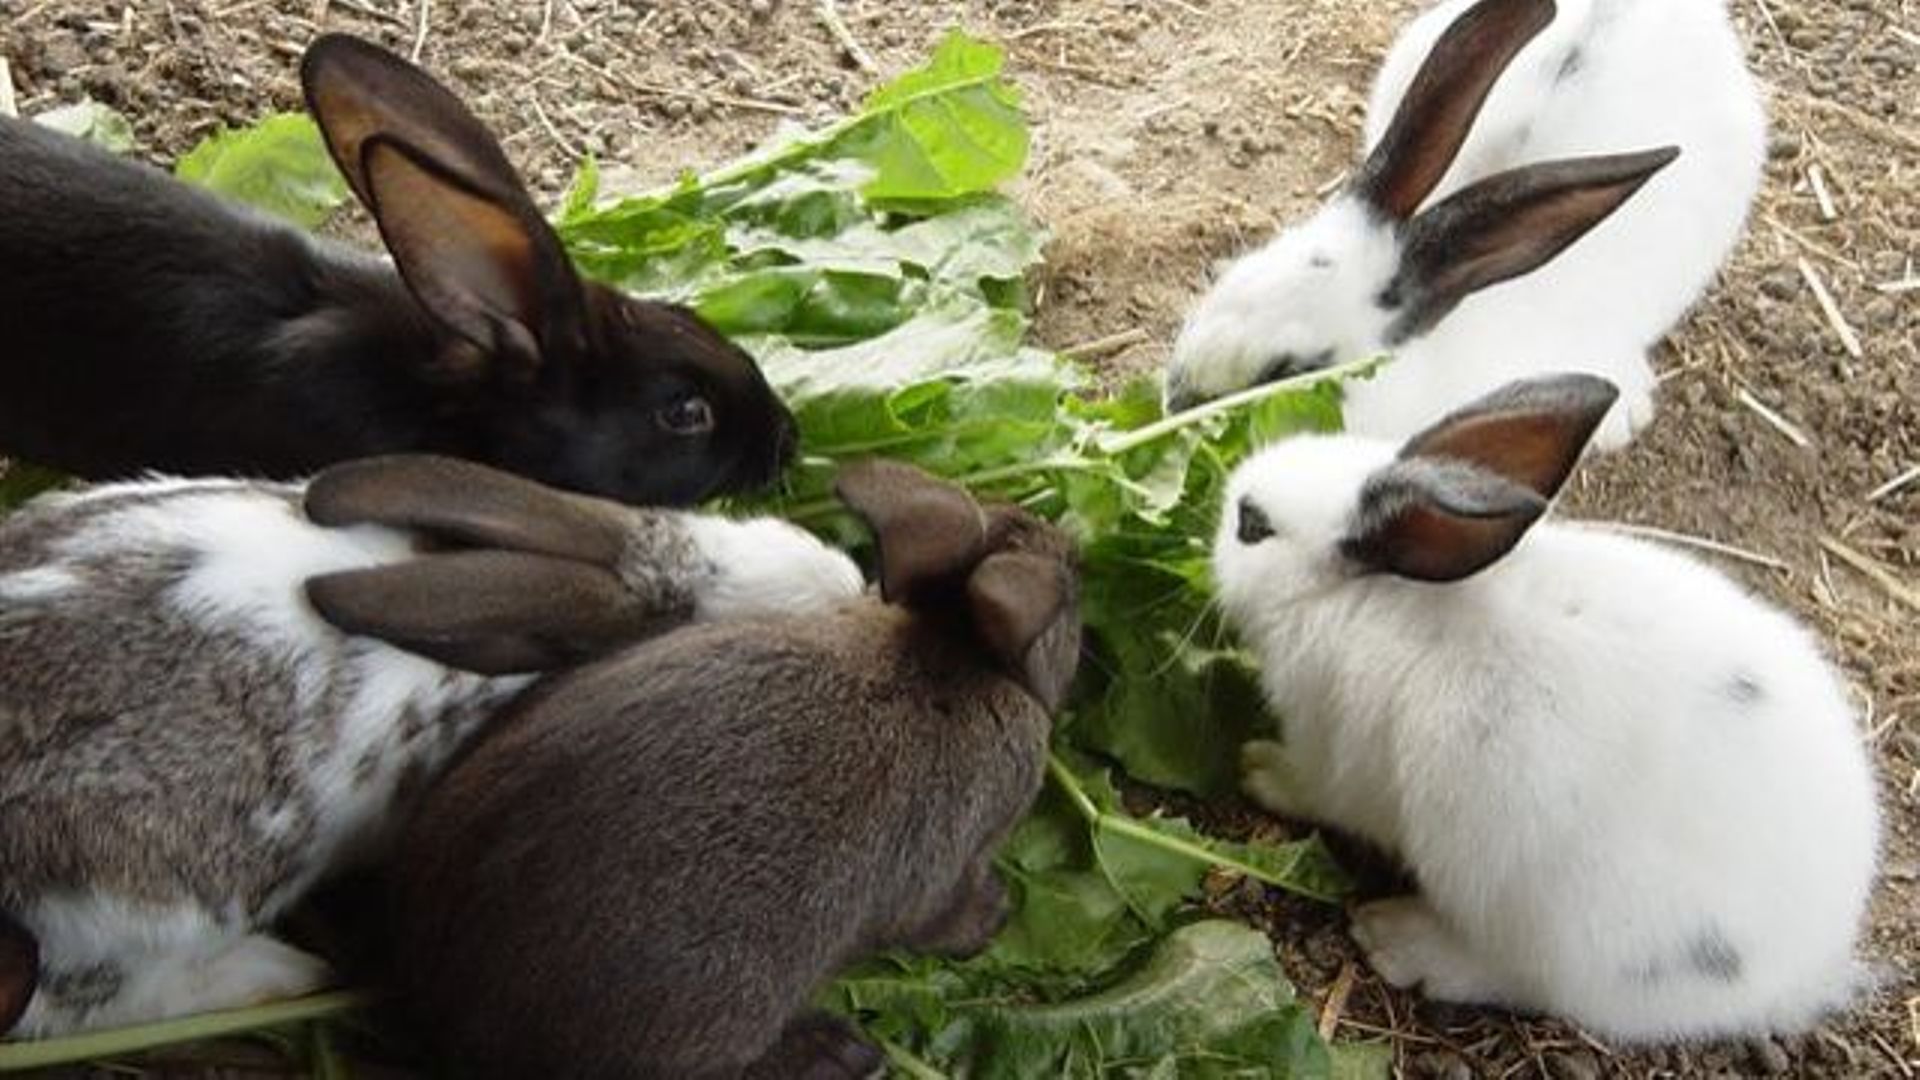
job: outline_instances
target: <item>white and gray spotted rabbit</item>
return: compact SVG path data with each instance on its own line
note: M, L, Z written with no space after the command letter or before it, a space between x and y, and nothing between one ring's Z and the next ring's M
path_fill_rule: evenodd
M1418 882L1418 894L1359 906L1352 932L1383 979L1439 999L1548 1011L1625 1041L1799 1029L1846 1001L1860 980L1854 953L1878 853L1875 784L1844 685L1806 629L1704 565L1663 548L1574 524L1536 524L1616 395L1602 379L1573 374L1513 384L1454 413L1402 445L1347 435L1283 441L1246 462L1231 480L1214 562L1225 610L1260 659L1265 690L1282 721L1285 743L1251 742L1244 755L1246 790L1271 810L1344 828L1400 857Z
M1180 407L1331 364L1391 351L1397 360L1373 380L1348 387L1348 429L1382 438L1403 439L1451 409L1517 378L1563 368L1606 376L1623 396L1595 439L1601 449L1619 448L1652 416L1654 378L1646 355L1703 294L1738 239L1761 179L1767 125L1762 100L1721 0L1442 0L1408 25L1393 46L1374 85L1364 135L1369 152L1349 183L1313 216L1231 265L1192 311L1175 347L1167 382L1169 404Z
M305 487L261 482L159 479L45 497L0 524L0 1027L40 1036L233 1006L313 990L328 977L322 963L268 936L272 922L321 877L378 847L402 804L527 677L682 622L811 609L859 593L861 576L845 556L785 523L640 509L558 491L482 466L433 457L390 457L336 466ZM411 652L335 629L332 622L407 643Z

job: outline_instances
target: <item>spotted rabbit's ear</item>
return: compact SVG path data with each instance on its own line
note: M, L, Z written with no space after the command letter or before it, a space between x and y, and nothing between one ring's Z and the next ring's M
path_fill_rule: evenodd
M873 530L879 555L882 594L889 602L913 605L953 586L984 557L987 538L987 518L978 504L967 491L902 463L871 458L842 467L835 481L836 494Z
M371 637L457 669L488 675L541 672L573 665L692 617L691 609L677 613L646 609L613 573L579 562L517 552L465 551L426 555L404 562L313 577L305 585L309 602L324 619L346 633Z
M1590 438L1618 396L1614 385L1590 375L1560 375L1514 383L1457 411L1408 441L1398 459L1366 480L1342 552L1368 569L1426 581L1454 581L1476 573L1504 557L1539 519L1567 479Z
M310 520L325 526L372 524L415 530L468 546L503 549L575 560L613 571L618 565L629 539L630 511L615 503L554 489L523 477L472 462L429 455L393 455L351 461L325 469L308 484L303 505Z
M425 455L400 455L352 461L326 469L308 484L304 510L315 523L328 526L377 524L425 533L457 548L401 562L319 576L306 583L309 601L321 616L346 633L369 636L459 669L489 674L544 671L578 662L692 617L692 610L663 610L645 603L619 577L637 512L607 501L556 490L527 479L474 463Z
M1391 123L1356 175L1351 187L1358 197L1382 215L1397 222L1409 219L1444 177L1467 138L1494 84L1519 52L1555 19L1554 0L1481 0L1457 18L1439 38L1402 97Z

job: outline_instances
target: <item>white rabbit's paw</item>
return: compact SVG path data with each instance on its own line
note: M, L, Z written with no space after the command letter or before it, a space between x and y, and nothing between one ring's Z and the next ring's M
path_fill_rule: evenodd
M1309 812L1284 744L1271 740L1254 740L1243 744L1240 753L1241 790L1254 802L1271 813L1288 817L1308 817Z
M1350 933L1367 957L1369 964L1385 982L1406 990L1418 986L1431 999L1468 1004L1499 1003L1503 998L1496 978L1424 901L1416 897L1402 897L1365 904L1355 910Z

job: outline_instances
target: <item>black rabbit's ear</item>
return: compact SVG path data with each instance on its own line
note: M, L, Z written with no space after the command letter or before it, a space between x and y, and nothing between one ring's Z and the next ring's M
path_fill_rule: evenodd
M1506 555L1538 520L1569 475L1592 434L1618 395L1607 381L1588 375L1564 375L1514 383L1452 414L1407 442L1398 460L1367 479L1348 538L1341 543L1343 553L1368 569L1426 581L1455 581L1481 571Z
M1481 0L1457 18L1439 38L1408 87L1389 126L1357 174L1352 187L1361 199L1391 220L1405 220L1413 214L1449 170L1493 86L1519 51L1552 22L1556 11L1553 0Z
M310 520L325 527L370 524L417 530L464 545L497 548L579 561L611 571L618 566L630 538L631 511L603 500L556 490L522 477L463 460L425 455L398 455L356 460L331 467L316 476L307 486L303 505Z
M495 139L455 97L423 71L387 50L350 36L329 33L309 47L300 69L307 102L340 169L375 219L405 281L426 310L468 347L449 351L450 358L481 358L481 366L511 378L531 379L551 354L576 355L584 338L584 291L556 235L543 219Z
M17 1023L29 1004L37 986L38 974L38 942L34 936L4 913L0 911L0 1035L4 1035Z
M1642 152L1550 161L1506 171L1474 183L1414 218L1403 233L1401 270L1390 288L1399 307L1391 337L1401 341L1431 327L1471 293L1530 272L1550 261L1613 214L1649 180L1679 156L1679 148L1667 147Z
M1060 709L1077 670L1080 653L1080 625L1070 572L1059 560L1022 552L1003 552L986 557L968 580L968 599L973 617L983 642L1051 713Z
M987 538L987 519L978 504L965 490L904 464L873 458L842 467L834 487L840 499L866 522L875 535L879 555L882 595L889 602L911 604L974 566L981 559Z
M423 556L400 563L316 576L306 584L308 600L323 618L346 633L372 637L454 668L489 675L540 672L578 663L692 614L640 611L633 595L612 572L570 560L504 551L468 551Z

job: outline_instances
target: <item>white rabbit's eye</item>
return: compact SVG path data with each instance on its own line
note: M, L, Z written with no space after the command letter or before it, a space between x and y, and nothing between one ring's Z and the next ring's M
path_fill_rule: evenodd
M703 397L689 396L680 399L660 409L656 414L657 420L664 429L676 435L695 435L710 432L714 426L714 416L710 405Z
M1250 497L1242 497L1236 507L1238 518L1236 529L1236 538L1244 545L1251 546L1278 535L1266 513L1255 504Z

